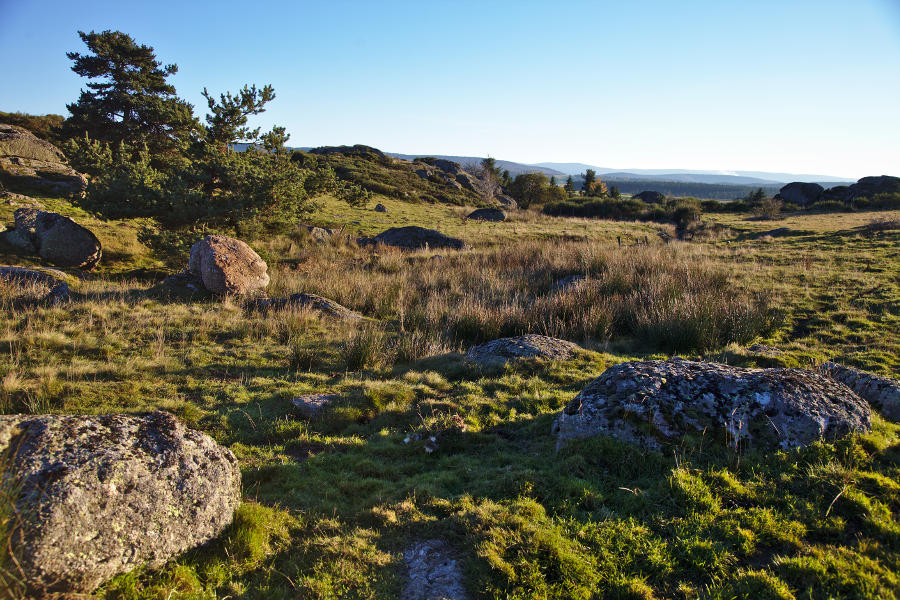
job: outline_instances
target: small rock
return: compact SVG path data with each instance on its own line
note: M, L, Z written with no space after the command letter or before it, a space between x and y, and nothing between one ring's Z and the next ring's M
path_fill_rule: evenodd
M761 344L754 344L749 347L748 350L755 353L775 356L784 354L781 350L772 346Z
M518 203L512 198L508 196L504 195L498 195L493 199L501 206L505 208L510 210L514 210L519 208Z
M27 286L34 285L45 286L50 289L40 301L55 304L66 302L70 299L70 292L68 284L61 278L63 274L51 271L47 272L11 266L2 266L0 270L0 279L8 283Z
M292 404L305 419L312 420L318 418L323 409L340 397L338 394L307 394L295 397L291 402Z
M287 298L275 299L258 299L253 303L253 307L263 312L274 309L282 309L289 306L308 307L337 319L356 320L365 318L358 313L347 308L332 300L314 294L296 293Z
M533 334L504 338L496 340L470 348L466 355L466 361L484 367L492 367L501 366L510 361L518 359L538 358L549 360L565 360L571 358L581 347L571 342L546 336Z
M373 242L410 250L429 248L442 248L461 249L465 247L465 243L461 240L447 236L435 230L416 226L407 226L391 228L379 234L373 238Z
M404 552L404 557L408 570L408 579L402 593L401 600L466 600L468 596L464 588L462 572L458 558L447 543L441 540L432 539L415 544Z
M575 286L586 280L585 274L574 274L556 281L551 287L551 291L562 291Z
M383 213L387 213L388 211L386 207L383 204L379 203L375 206L374 211L376 212Z
M506 220L506 215L502 210L494 208L482 208L474 211L467 216L467 219L495 222L502 222Z

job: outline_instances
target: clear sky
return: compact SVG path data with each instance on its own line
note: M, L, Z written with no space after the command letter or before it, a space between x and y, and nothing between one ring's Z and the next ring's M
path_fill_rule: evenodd
M83 81L70 71L66 50L84 51L76 30L118 29L155 48L160 59L180 66L172 83L203 114L202 87L217 93L250 83L274 85L277 97L255 125L287 125L294 146L364 143L393 152L491 156L522 162L582 162L611 168L670 168L779 171L857 177L873 174L900 174L900 0L648 0L576 2L483 1L438 2L340 1L253 2L0 0L0 110L66 114L65 103L75 101Z

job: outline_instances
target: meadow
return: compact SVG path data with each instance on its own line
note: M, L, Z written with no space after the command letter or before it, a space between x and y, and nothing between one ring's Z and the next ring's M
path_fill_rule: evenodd
M377 197L359 208L327 197L310 223L338 229L330 239L316 243L305 230L248 241L269 264L272 297L301 291L331 298L367 317L359 322L336 321L307 309L251 312L237 298L180 298L165 294L156 281L187 264L167 264L138 241L149 220L101 221L58 198L37 198L47 208L71 216L101 237L105 255L98 269L81 279L71 273L72 303L53 307L25 303L21 291L0 288L0 412L95 413L168 410L231 449L242 463L244 502L231 526L216 542L181 556L157 571L140 570L114 578L96 593L103 598L397 598L407 576L402 551L418 540L443 539L458 553L472 598L898 598L900 592L900 427L876 417L871 433L775 454L729 450L709 437L690 438L662 453L600 437L573 442L557 454L550 428L555 413L606 367L633 358L700 357L742 366L803 366L834 360L895 378L900 367L900 211L789 215L778 221L753 220L742 214L704 215L708 225L690 241L665 243L658 234L673 235L671 225L550 217L533 210L515 212L504 224L465 221L469 208ZM487 371L467 365L462 354L473 343L528 331L574 340L586 350L570 361L526 361ZM433 227L466 240L471 249L406 252L360 246L345 238L409 224ZM298 417L289 400L304 392L340 394L319 420ZM0 247L2 264L35 265L35 260ZM588 278L561 290L557 282L577 273ZM753 342L777 347L781 354L752 352ZM0 221L10 223L13 205L0 205ZM422 441L444 431L433 453ZM379 201L388 213L370 210Z

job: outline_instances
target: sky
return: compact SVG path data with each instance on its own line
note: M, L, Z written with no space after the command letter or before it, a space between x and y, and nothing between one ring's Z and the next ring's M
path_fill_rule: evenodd
M85 82L71 71L66 51L86 51L76 31L117 29L154 48L161 62L179 65L171 83L204 115L203 87L216 94L251 84L273 84L277 95L253 126L286 125L294 147L364 143L391 152L495 157L520 162L580 162L610 168L670 168L730 171L749 170L823 174L852 178L880 174L900 175L900 0L639 0L608 2L459 1L455 2L330 1L257 2L0 0L0 111L67 114L66 104L74 101Z

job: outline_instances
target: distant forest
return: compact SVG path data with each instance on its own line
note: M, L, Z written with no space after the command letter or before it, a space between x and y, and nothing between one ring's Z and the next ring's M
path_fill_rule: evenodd
M603 179L609 187L617 187L622 194L632 195L649 190L659 192L667 196L678 197L693 197L702 199L733 200L743 198L761 187L768 196L776 195L783 184L765 185L745 185L711 184L649 180L633 181L621 181L613 179Z

